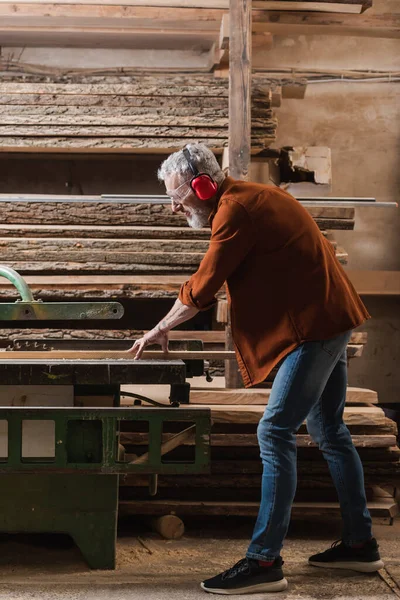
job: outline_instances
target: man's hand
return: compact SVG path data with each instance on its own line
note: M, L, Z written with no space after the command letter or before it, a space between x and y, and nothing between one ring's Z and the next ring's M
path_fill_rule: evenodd
M168 333L155 328L136 341L132 347L127 352L135 354L134 360L139 360L141 357L146 346L153 344L160 344L163 352L168 352Z

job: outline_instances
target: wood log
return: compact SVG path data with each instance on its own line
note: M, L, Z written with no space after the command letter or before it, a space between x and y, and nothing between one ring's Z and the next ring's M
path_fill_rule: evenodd
M164 539L179 539L183 536L185 529L183 521L175 515L168 514L152 520L152 526L153 530L160 534Z

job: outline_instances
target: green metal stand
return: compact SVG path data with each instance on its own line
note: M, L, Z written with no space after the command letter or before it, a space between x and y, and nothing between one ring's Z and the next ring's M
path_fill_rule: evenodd
M90 567L94 569L115 569L116 534L118 507L118 476L42 474L2 475L2 493L0 497L0 531L11 533L36 533L45 532L70 534Z
M150 476L161 473L177 474L192 473L206 473L209 469L210 410L201 408L52 408L0 407L0 420L7 421L8 439L8 456L0 458L0 469L2 488L0 499L0 532L49 532L66 533L72 536L91 568L98 569L115 569L116 535L117 528L119 473L146 473ZM22 458L22 438L23 422L34 420L55 421L55 457ZM162 437L164 422L180 422L187 431L187 424L194 430L195 457L189 462L166 460L163 450ZM119 429L121 422L126 420L147 422L149 429L149 442L148 451L132 463L124 459L119 453Z

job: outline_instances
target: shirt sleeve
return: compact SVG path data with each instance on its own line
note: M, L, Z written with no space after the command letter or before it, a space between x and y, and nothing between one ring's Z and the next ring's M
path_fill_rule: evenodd
M241 263L255 243L255 236L250 218L245 208L234 200L222 200L212 224L212 233L209 247L201 262L198 270L189 280L182 285L179 295L179 299L183 304L194 307L200 310L207 310L216 303L215 295L229 277Z

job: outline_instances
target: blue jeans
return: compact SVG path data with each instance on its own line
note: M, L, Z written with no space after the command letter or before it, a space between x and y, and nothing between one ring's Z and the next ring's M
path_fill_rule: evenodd
M263 467L261 504L252 539L246 554L248 558L270 561L279 556L289 524L292 504L295 493L297 480L296 465L297 460L296 433L306 419L308 432L319 446L327 462L339 498L343 522L343 540L347 543L359 543L371 538L371 520L366 501L363 470L360 458L354 446L348 429L343 420L347 381L347 367L346 348L351 332L347 332L329 340L308 342L301 344L286 357L279 370L273 384L269 401L257 431Z

